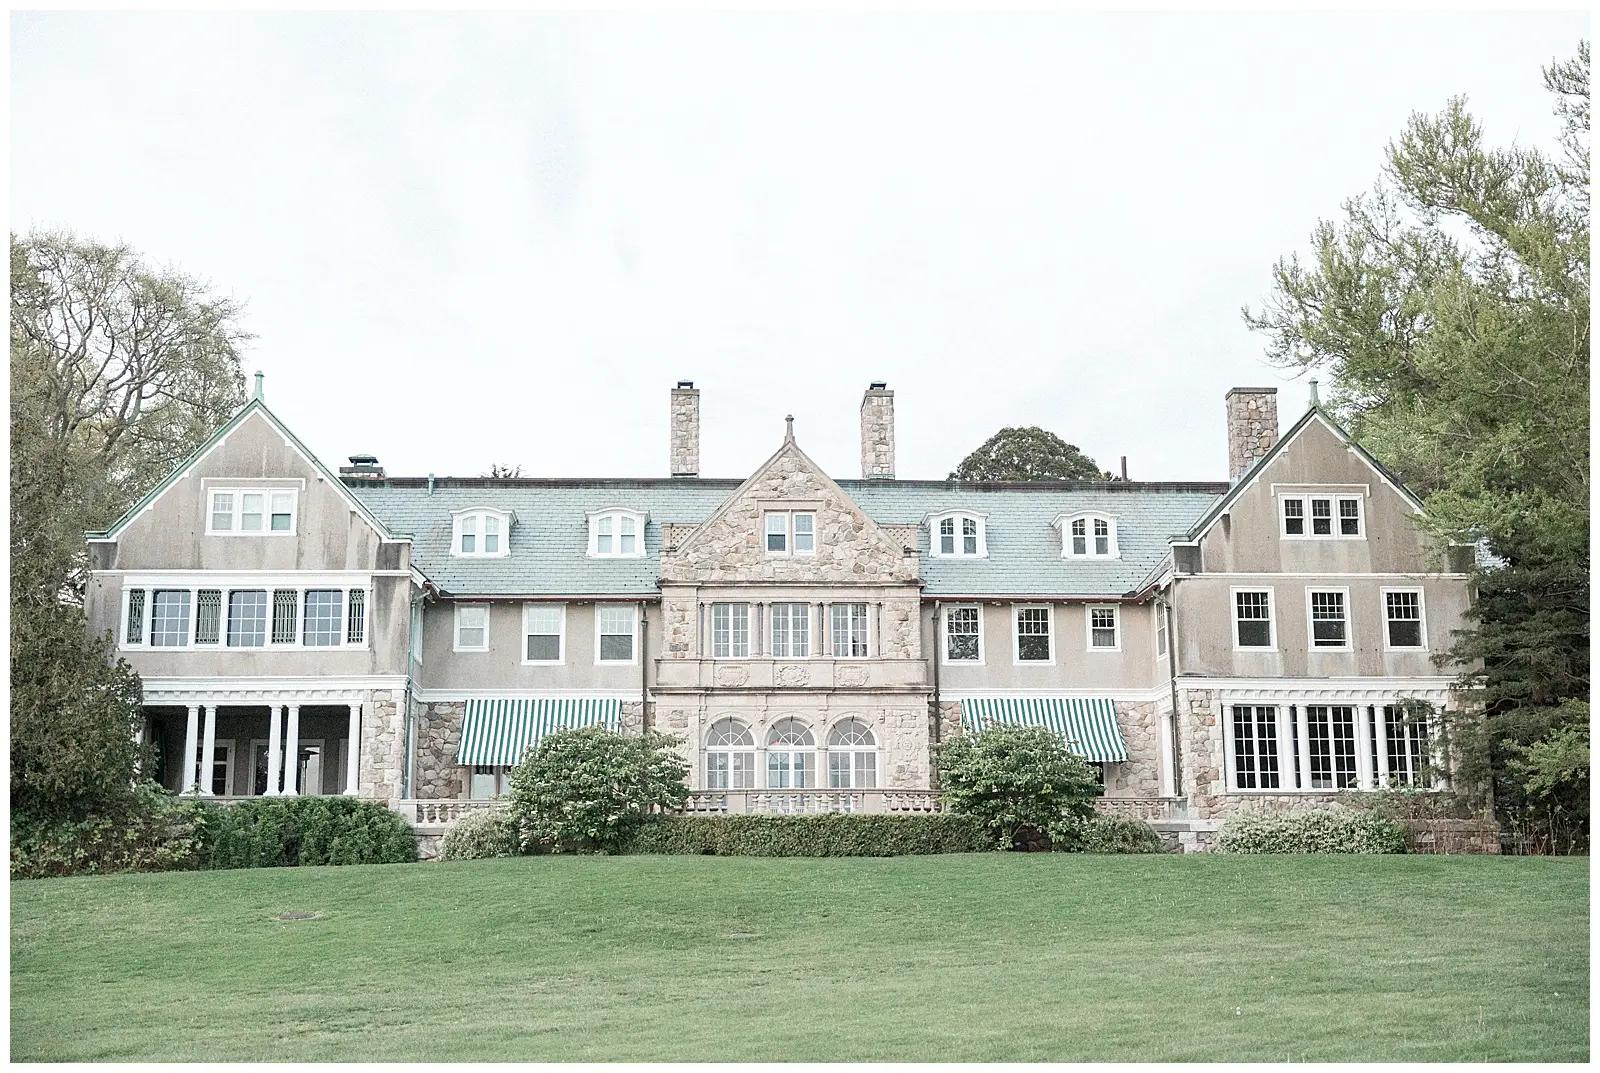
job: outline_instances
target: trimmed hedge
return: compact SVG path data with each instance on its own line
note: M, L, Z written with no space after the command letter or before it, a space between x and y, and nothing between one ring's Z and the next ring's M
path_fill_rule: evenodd
M445 861L514 857L522 853L519 827L507 809L502 807L482 810L464 815L448 828L441 839L439 859Z
M1097 815L1081 820L1068 819L1051 830L1052 848L1057 851L1102 854L1148 854L1165 852L1166 848L1157 832L1148 823L1131 817L1108 815Z
M417 856L414 830L403 818L382 804L345 797L256 798L225 806L209 806L203 819L205 851L202 866L217 869L317 865L334 865L414 862Z
M1219 832L1215 848L1217 852L1237 854L1393 854L1407 851L1404 826L1371 812L1342 809L1318 809L1245 814L1228 820Z
M949 814L905 815L826 814L798 815L654 816L627 842L624 852L636 854L677 854L780 857L832 857L917 855L989 851L997 848L983 821L973 816Z
M187 870L205 867L205 821L212 808L191 799L180 799L149 782L138 786L112 815L97 815L76 821L38 822L13 813L10 874L15 878L38 878L82 874Z

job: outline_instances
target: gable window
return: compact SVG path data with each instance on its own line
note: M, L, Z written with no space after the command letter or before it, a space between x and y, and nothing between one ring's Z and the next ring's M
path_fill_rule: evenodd
M635 656L635 637L637 629L637 608L631 604L597 604L596 608L597 622L596 663L633 663Z
M1310 639L1312 648L1334 650L1349 650L1350 643L1347 603L1347 592L1342 589L1308 589L1308 605L1310 624Z
M810 604L797 602L772 603L771 610L771 645L773 658L808 658L809 653Z
M611 509L593 513L589 517L589 557L637 558L643 555L645 515L639 512L622 509Z
M186 590L156 590L152 593L153 607L150 638L151 647L182 647L188 644L191 594Z
M1016 606L1014 618L1015 624L1015 662L1020 663L1035 663L1048 664L1053 662L1052 609L1047 605Z
M298 492L294 489L231 489L211 489L208 496L207 535L294 535L296 526Z
M711 608L712 616L712 658L749 658L750 651L749 605L744 603L714 603Z
M487 651L489 632L489 604L456 604L454 616L454 651Z
M523 659L524 663L559 665L564 661L565 604L528 603L523 608L524 650Z
M933 533L932 552L935 557L948 558L979 558L987 556L986 539L986 515L974 512L953 512L941 515L935 515L930 518Z
M966 663L981 664L983 660L981 624L981 608L977 605L958 605L944 607L945 659L946 663Z
M859 658L868 656L868 616L866 603L835 603L830 607L831 622L832 655L836 658Z
M767 511L764 516L765 549L769 555L811 555L815 553L815 513L807 511Z
M1235 642L1235 649L1270 649L1275 647L1273 619L1273 591L1269 589L1233 589Z
M1392 650L1423 649L1426 645L1423 612L1423 598L1421 589L1384 589L1383 594L1385 614L1385 647Z
M1114 604L1103 606L1091 606L1087 609L1089 642L1089 650L1120 651L1119 630L1119 609Z
M1085 514L1076 516L1059 516L1056 524L1062 529L1063 539L1062 553L1064 557L1079 558L1118 558L1119 554L1115 519L1107 515L1095 514Z
M452 555L459 557L500 557L509 554L508 535L512 516L506 512L484 509L474 509L454 513Z
M1298 493L1279 497L1283 537L1334 539L1360 539L1364 537L1362 496L1354 494L1320 495Z

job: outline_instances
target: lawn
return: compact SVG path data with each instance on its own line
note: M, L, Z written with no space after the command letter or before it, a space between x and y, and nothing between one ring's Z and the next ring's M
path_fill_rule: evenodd
M896 859L540 858L430 865L265 870L17 882L11 885L12 1058L19 1060L1178 1060L1585 1060L1588 1056L1588 860L1449 857L1101 857L1000 854ZM316 919L279 921L282 912L315 912Z

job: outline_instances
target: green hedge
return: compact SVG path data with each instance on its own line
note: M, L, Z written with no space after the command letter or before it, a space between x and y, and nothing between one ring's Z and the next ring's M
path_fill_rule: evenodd
M467 860L510 857L518 856L522 851L520 834L517 822L506 807L498 807L469 813L452 823L441 839L439 860Z
M1216 852L1239 854L1388 854L1406 852L1405 831L1402 825L1371 812L1343 809L1319 809L1245 814L1228 820L1218 833Z
M149 782L134 789L112 814L91 816L75 821L42 822L13 813L10 872L14 878L36 878L83 874L186 870L205 867L205 822L212 808L191 799L180 799Z
M1165 852L1166 848L1155 829L1145 822L1131 817L1107 815L1096 815L1085 819L1068 819L1050 830L1052 849L1057 851L1102 854L1148 854Z
M417 859L414 830L403 818L382 804L345 797L295 797L291 798L261 798L207 808L204 818L202 867L219 869L313 865L334 865L413 862Z
M832 813L812 815L657 816L652 818L627 842L624 852L639 854L686 854L731 856L810 857L886 856L978 852L996 848L982 820L970 816L946 814L896 816Z

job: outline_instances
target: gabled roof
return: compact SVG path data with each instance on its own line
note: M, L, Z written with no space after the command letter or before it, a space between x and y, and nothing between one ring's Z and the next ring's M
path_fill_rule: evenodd
M202 460L253 414L258 414L317 471L384 540L402 542L410 540L408 536L394 533L341 479L318 459L266 405L263 399L257 396L251 399L192 453L175 467L170 473L109 527L101 532L90 532L85 535L89 541L115 541L121 532L132 520L159 500L177 481Z

